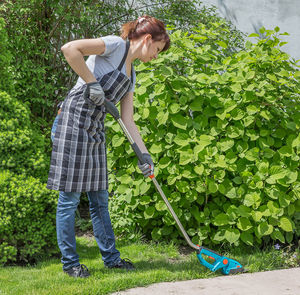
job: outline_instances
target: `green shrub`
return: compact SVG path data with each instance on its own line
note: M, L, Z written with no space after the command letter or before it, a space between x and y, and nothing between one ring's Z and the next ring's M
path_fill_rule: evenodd
M109 209L112 225L114 229L114 233L119 240L124 239L133 241L139 239L141 230L137 226L136 216L135 211L135 206L129 206L125 199L121 197L120 199L118 195L113 195L109 201ZM137 205L139 203L136 203L136 207Z
M21 175L17 175L7 170L0 171L0 264L4 264L13 262L22 263L32 263L39 257L43 255L48 255L58 251L55 249L56 241L55 218L57 199L57 193L47 189L45 184L43 184L37 179Z
M14 85L12 77L12 72L10 64L12 60L12 56L8 49L8 38L7 33L5 29L5 24L4 19L0 17L0 88L2 91L6 91L11 94L15 93L14 92Z
M254 44L246 42L246 49L227 57L222 53L229 45L221 37L224 33L219 23L209 29L201 24L192 35L178 31L172 34L172 48L151 63L139 65L136 69L138 73L135 102L136 112L134 116L144 140L155 162L157 179L193 242L208 245L217 244L256 245L273 241L290 242L297 235L295 222L300 210L300 180L299 167L300 145L300 73L295 62L289 59L288 55L280 50L281 43L278 27L275 31L260 29L267 36ZM110 173L111 188L120 200L126 201L128 206L135 214L134 218L147 236L157 240L178 240L181 236L165 205L149 180L145 181L136 168L137 159L119 127L109 116L111 121L107 124L111 141L108 145L110 169L117 168L117 173ZM206 45L207 38L216 41Z
M211 21L219 18L214 8L206 9L199 0L195 1L160 0L151 1L139 0L129 5L127 0L101 1L94 1L30 0L0 1L0 15L6 20L6 27L10 41L8 47L11 52L16 54L12 62L14 69L15 86L18 99L29 103L33 115L40 118L40 124L41 128L47 127L56 109L56 104L65 97L68 89L73 86L78 76L71 69L60 50L61 46L71 40L85 38L96 38L110 34L119 34L120 26L124 23L146 13L156 16L175 28L185 28L189 30L198 22L206 22L209 26ZM224 36L225 40L230 40L230 48L239 47L241 40L241 33L234 29L232 25L225 23L223 25L227 32Z
M45 145L44 136L36 129L32 125L30 121L30 112L26 106L16 99L10 96L5 92L0 92L0 162L0 169L8 169L18 174L22 173L39 178L43 181L47 179L49 163L49 158L45 151Z

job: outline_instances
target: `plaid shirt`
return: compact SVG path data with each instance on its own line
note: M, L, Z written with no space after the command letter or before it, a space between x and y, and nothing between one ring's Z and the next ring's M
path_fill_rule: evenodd
M108 180L106 150L104 127L104 120L106 115L104 105L98 106L84 99L83 95L86 88L86 83L80 87L71 90L62 105L57 127L54 138L51 159L47 188L60 191L69 192L84 192L104 190L108 190ZM129 90L132 82L121 70L126 59L129 47L129 42L127 42L124 56L119 66L116 70L110 72L97 79L104 91L106 98L116 104L120 101Z

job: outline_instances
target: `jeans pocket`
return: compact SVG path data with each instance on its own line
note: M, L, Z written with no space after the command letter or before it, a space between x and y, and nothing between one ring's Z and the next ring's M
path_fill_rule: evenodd
M51 131L51 138L52 142L53 142L55 134L57 127L59 116L60 115L57 115L53 123Z

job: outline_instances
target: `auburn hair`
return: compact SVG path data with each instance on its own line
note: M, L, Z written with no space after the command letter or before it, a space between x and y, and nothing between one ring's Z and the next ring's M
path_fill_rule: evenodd
M124 40L128 39L131 40L135 40L146 34L150 34L153 41L162 41L166 43L162 51L166 51L170 45L170 39L168 34L166 31L165 26L163 22L153 17L146 15L143 16L134 21L130 21L122 25L121 30L121 36Z

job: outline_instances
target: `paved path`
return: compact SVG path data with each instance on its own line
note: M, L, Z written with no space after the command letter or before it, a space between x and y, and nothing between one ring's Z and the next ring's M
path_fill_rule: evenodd
M154 284L147 287L141 287L115 293L112 295L166 295L170 294L175 295L300 295L300 268L290 268L292 269L279 270L255 273L247 273L236 275L214 277L209 279L201 279L186 281L162 283Z

